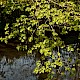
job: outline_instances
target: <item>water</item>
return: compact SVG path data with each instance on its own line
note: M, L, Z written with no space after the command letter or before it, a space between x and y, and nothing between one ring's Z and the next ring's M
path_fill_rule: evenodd
M37 75L36 77L33 73L33 69L35 68L35 60L34 56L27 56L23 53L25 52L17 52L17 50L10 48L6 47L5 45L1 45L0 50L0 80L37 80Z
M4 78L2 80L37 80L35 75L32 73L35 66L35 61L33 57L26 57L24 56L24 57L20 57L19 59L14 58L13 60L8 59L8 61L7 61L5 56L1 59L1 61L0 61L0 75L1 75L1 78ZM1 79L0 79L1 80Z
M34 71L36 61L35 60L35 56L29 56L25 54L27 52L21 52L23 51L18 52L17 50L10 46L8 46L4 44L0 44L0 80L45 80L43 79L42 78L42 77L44 74L41 76L42 75L35 76L37 75L33 74L33 69ZM74 64L76 59L75 55L74 57L73 54L62 50L61 59L65 62L63 63L68 64L69 67L72 67L72 64ZM80 80L80 79L78 79L79 77L78 75L75 79L75 75L74 77L70 77L70 72L66 71L64 71L65 75L66 76L63 76L59 75L58 80L76 80ZM69 57L72 58L71 62L68 63L68 60L67 60ZM52 52L57 56L55 51ZM79 74L79 71L76 73ZM58 74L54 75L55 76ZM60 70L62 70L61 68Z

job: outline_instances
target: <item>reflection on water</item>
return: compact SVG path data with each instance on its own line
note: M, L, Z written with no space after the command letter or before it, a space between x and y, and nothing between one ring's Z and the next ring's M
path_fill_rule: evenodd
M35 59L34 61L33 57L21 57L18 59L14 58L13 60L8 59L7 61L5 56L1 59L0 64L0 76L2 79L3 80L36 80L36 76L32 73L35 66ZM1 79L0 78L0 80L1 80Z
M36 76L33 74L33 70L35 67L35 61L34 57L24 55L24 51L23 53L21 52L17 52L17 50L7 47L4 45L0 45L0 80L37 80Z
M19 52L15 49L11 47L8 46L8 47L5 45L0 45L0 80L45 80L43 79L42 78L42 77L44 74L41 76L42 75L37 76L39 77L38 79L36 75L33 74L33 70L35 67L35 57L33 56L29 56L27 55L26 57L25 52L21 52L21 51ZM71 53L67 52L62 50L61 58L65 65L63 66L67 66L66 65L72 68L73 67L72 64L75 64L76 56ZM71 72L70 74L67 70L66 72L62 67L59 72L62 71L64 71L65 76L58 75L58 80L80 80L78 79L79 77L80 76L75 77L78 73L79 75L79 69L75 76L73 77L74 76L70 77ZM57 52L53 51L53 54L55 54L55 60L58 56L56 54ZM71 60L69 62L68 59L70 56ZM53 75L55 76L58 74Z

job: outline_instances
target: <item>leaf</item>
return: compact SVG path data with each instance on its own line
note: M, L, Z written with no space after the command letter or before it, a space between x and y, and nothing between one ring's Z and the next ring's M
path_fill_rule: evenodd
M7 40L4 41L7 45L8 41Z
M25 28L21 28L23 29L20 29L20 33L21 32L25 31Z
M6 30L5 35L9 34L9 31L7 31Z
M27 45L24 46L25 50L27 50Z
M42 66L39 71L39 73L44 73L45 69L45 66Z
M40 53L43 54L44 50L43 52L43 49L40 49Z
M66 72L67 71L70 71L70 67L65 67Z
M22 39L21 38L21 42L24 42L26 40Z
M30 37L29 38L29 42L32 42L33 38L32 36Z
M74 51L74 47L73 49L72 47L70 51Z
M73 68L72 67L72 71L75 71L77 69Z
M9 27L9 23L6 23L5 30L8 30L9 29L8 25Z
M38 74L39 70L38 68L35 68L33 72L33 73Z
M60 53L58 51L58 55L60 58Z
M53 63L51 63L51 67L57 68L55 67L57 66Z
M56 32L52 32L53 36L57 36L58 34Z
M21 46L19 45L15 48L19 51Z

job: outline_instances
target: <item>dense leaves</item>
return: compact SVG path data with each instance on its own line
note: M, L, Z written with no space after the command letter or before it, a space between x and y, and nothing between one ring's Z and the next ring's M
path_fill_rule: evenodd
M19 3L17 2L9 2L5 4L1 4L1 8L3 8L1 12L1 14L4 14L4 17L9 19L5 19L5 22L4 22L6 25L4 29L4 32L5 36L0 37L1 42L5 42L7 44L9 41L10 40L16 39L21 43L16 46L17 51L18 50L26 50L27 54L34 54L36 51L36 54L40 55L39 59L36 64L36 68L34 69L34 73L39 74L47 73L48 76L46 78L49 80L54 79L55 72L57 75L57 73L63 75L65 74L63 68L67 71L75 72L76 71L74 67L71 69L69 65L67 66L63 59L61 57L62 54L60 53L61 49L65 50L72 53L70 54L74 54L71 52L76 52L76 55L80 54L78 52L80 49L79 47L74 48L73 45L76 42L79 46L80 32L80 14L79 7L80 9L80 4L77 6L75 2L69 1L61 2L57 2L53 0L37 0L30 3L28 0L27 1L23 1ZM71 40L75 39L74 40L73 42L74 43L66 45L65 40L63 37L68 35L72 30L75 34L77 31L76 39L74 38L76 37L71 35ZM5 15L11 16L11 18L9 18L6 16ZM58 52L53 52L53 50L57 51ZM71 60L69 59L72 59L68 57L67 59ZM66 42L69 42L69 39L67 39L68 41ZM69 35L68 38L70 38ZM75 41L76 40L78 41Z

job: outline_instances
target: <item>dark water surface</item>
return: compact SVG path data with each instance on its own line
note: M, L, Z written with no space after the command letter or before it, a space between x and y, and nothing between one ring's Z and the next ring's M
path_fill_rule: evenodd
M35 67L35 60L33 56L31 57L32 56L27 56L26 57L25 52L20 52L22 51L19 52L15 49L12 48L5 45L0 45L0 80L37 80L37 77L33 74L33 70Z
M0 45L0 80L45 80L41 78L43 77L41 76L39 76L39 79L34 73L33 75L33 70L35 67L35 62L36 64L35 60L35 56L30 56L26 55L26 52L21 51L19 52L13 47L9 45L1 44ZM68 63L67 59L68 57L72 58L72 60L69 64L70 67L72 67L71 65L75 63L76 57L72 54L68 52L62 51L61 58L64 62L66 64L68 64L67 61ZM65 71L65 76L63 77L59 75L58 79L55 80L80 80L79 76L80 77L79 71L80 73L80 68L77 73L76 72L76 76L78 73L78 76L74 77L70 77L70 73ZM57 58L56 52L54 50L53 52Z

